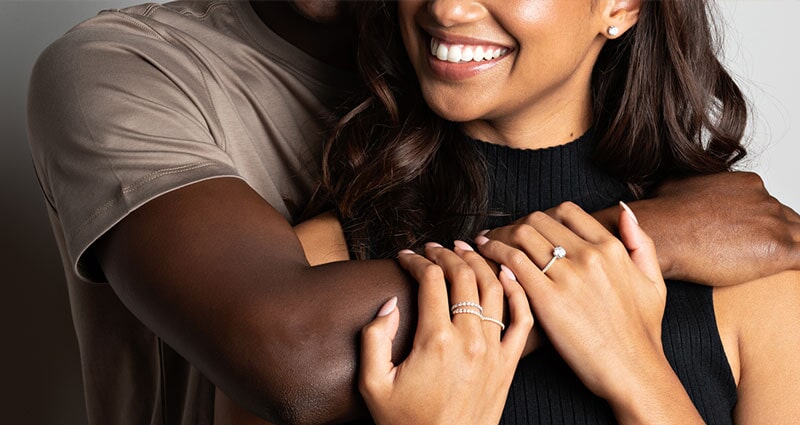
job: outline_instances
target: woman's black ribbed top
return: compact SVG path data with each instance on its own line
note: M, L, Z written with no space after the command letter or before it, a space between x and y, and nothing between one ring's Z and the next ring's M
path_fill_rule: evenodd
M507 224L521 216L537 210L545 210L566 201L573 201L589 212L616 205L619 200L630 200L631 194L624 183L591 165L594 139L591 131L578 139L565 145L539 150L515 149L479 141L472 140L476 148L485 156L490 180L490 209L509 214L490 218L489 228ZM666 356L700 413L708 424L729 424L736 399L736 386L720 338L716 323L711 288L682 282L667 281L668 297L663 322L662 338ZM517 369L500 424L612 424L617 423L608 404L588 391L551 346L547 346L524 358Z

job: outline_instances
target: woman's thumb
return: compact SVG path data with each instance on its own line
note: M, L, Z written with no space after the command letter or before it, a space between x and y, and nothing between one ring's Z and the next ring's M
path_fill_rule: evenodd
M377 386L386 383L394 369L392 361L392 345L398 330L399 322L399 313L397 305L398 297L393 297L383 305L374 319L362 329L361 356L361 371L360 375L362 390L377 391Z
M620 202L620 207L619 228L621 240L628 250L630 256L633 261L645 275L655 282L658 282L663 280L654 244L652 240L642 229L639 225L638 220L631 209L624 202Z

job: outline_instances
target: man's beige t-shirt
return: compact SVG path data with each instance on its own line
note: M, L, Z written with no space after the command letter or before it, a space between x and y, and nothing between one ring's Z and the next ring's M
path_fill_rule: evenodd
M353 76L329 67L292 46L272 32L259 20L247 1L216 0L141 5L122 10L105 11L72 29L43 53L33 71L29 96L29 142L67 275L73 317L79 342L90 424L211 424L214 389L207 380L139 321L119 301L108 284L101 284L105 278L91 255L90 245L137 207L169 191L209 178L240 177L290 221L302 211L317 181L324 119L353 87Z

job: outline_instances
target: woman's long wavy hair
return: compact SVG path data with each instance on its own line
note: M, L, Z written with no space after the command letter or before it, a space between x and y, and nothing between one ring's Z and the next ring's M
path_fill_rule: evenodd
M402 248L418 249L423 242L471 238L481 227L488 213L488 188L485 163L470 143L465 143L458 124L439 118L425 104L415 75L402 45L394 2L367 1L357 6L359 29L358 66L367 91L346 108L324 144L323 179L315 204L336 208L348 236L351 252L359 259L390 256ZM605 44L594 67L592 84L595 133L597 137L596 164L625 180L637 196L642 196L663 178L725 171L746 154L741 142L747 121L747 107L741 91L717 59L716 32L706 0L643 0L638 23L622 36Z

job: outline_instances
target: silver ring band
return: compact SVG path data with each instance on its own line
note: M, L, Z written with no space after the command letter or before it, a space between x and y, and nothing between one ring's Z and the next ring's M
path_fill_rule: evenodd
M502 321L488 317L483 316L481 320L493 323L497 325L501 328L501 331L504 331L506 328L506 326Z
M451 306L450 309L451 313L452 313L457 309L464 307L472 307L477 309L481 314L482 316L483 310L483 309L481 305L477 303L471 302L460 302Z
M555 246L552 252L553 257L549 261L542 269L542 273L546 273L553 264L558 259L564 258L566 255L566 251L563 247L559 246Z
M479 317L483 320L483 316L481 313L474 309L470 308L457 308L450 312L454 316L458 314L471 314Z

